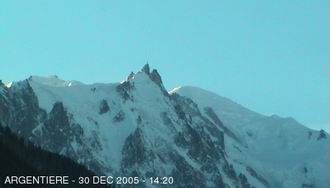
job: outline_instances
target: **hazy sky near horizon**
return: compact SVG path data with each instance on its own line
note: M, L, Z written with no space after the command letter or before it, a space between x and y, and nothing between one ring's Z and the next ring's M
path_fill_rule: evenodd
M284 117L291 116L311 128L329 130L329 29L329 0L294 0L262 1L258 0L242 1L207 0L203 1L191 0L148 1L144 0L135 1L87 0L58 0L54 1L34 0L27 1L5 0L0 2L0 79L9 81L25 79L30 75L51 75L55 74L64 79L82 81L87 83L100 82L115 82L123 80L130 71L137 71L148 61L152 68L157 68L162 76L165 85L168 89L181 85L191 85L200 87L227 97L255 111L265 114L277 114Z

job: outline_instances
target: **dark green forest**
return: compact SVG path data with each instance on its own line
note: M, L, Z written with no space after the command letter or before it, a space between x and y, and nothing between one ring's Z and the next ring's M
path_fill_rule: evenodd
M81 185L77 184L63 185L30 185L32 186L24 185L4 185L4 183L6 176L27 176L25 175L34 176L38 176L42 175L47 176L53 175L60 176L70 176L70 179L74 179L78 181L78 177L82 176L87 177L85 176L91 177L95 175L95 174L83 166L77 163L66 157L53 153L44 150L23 139L24 138L19 138L7 127L0 126L0 188L12 187L13 188L22 187L45 188L43 187L57 188L68 187L73 188L77 187L81 188L86 187L108 187L103 185Z

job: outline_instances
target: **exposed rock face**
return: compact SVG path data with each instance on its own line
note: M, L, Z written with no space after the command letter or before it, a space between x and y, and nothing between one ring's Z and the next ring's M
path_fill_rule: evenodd
M12 118L10 124L14 124L13 128L19 136L23 136L29 138L31 135L32 130L38 126L39 122L44 120L47 114L43 110L39 108L38 100L29 83L27 80L25 80L12 87L10 90L14 92L9 92L9 96L11 104L10 104L12 112L11 114L16 114Z
M124 120L125 118L125 113L123 111L119 111L115 116L113 119L113 122L117 123L115 122L120 122Z
M162 80L161 77L156 69L153 69L150 75L151 80L153 80L157 85L162 86L163 82L162 84Z
M143 165L150 165L155 158L154 153L150 150L148 149L146 141L144 137L143 132L140 128L137 128L134 132L134 133L129 136L126 140L122 151L123 159L121 165L123 171L130 169L133 167L136 169ZM151 173L153 172L149 172L147 173Z
M55 102L52 109L49 113L39 107L39 101L28 81L25 80L14 85L10 88L5 88L5 92L0 97L1 102L0 105L0 121L4 126L8 126L19 135L31 141L44 149L67 156L79 162L83 160L86 166L92 169L96 172L102 172L108 169L104 167L96 160L92 160L94 155L101 149L93 146L93 154L90 147L86 145L85 141L84 132L80 125L73 122L72 115L67 112L62 102ZM96 138L90 140L91 143L98 142Z
M180 188L189 187L205 187L206 183L205 178L202 173L197 171L187 163L187 161L181 156L175 153L170 153L170 158L173 163L174 161L175 168L172 172L171 175L172 177L176 177L176 181L177 181L176 187Z
M146 64L145 64L141 70L143 72L147 74L148 76L150 73L150 68L148 63Z
M8 125L11 118L10 115L11 115L10 110L11 105L10 102L9 96L7 88L3 85L1 86L0 87L0 120L0 124L4 125Z
M253 168L248 166L247 168L246 166L246 169L250 174L252 176L259 180L259 181L267 187L269 187L269 185L268 181L258 174Z
M150 73L150 68L148 62L141 70L141 72L145 73L150 79L151 80L157 85L159 86L164 95L168 96L168 92L166 90L163 85L162 79L160 75L156 69L153 69Z
M120 94L124 101L130 100L134 100L133 99L132 95L130 95L130 91L134 89L134 85L129 82L130 81L126 81L120 84L116 87L117 92Z
M319 136L318 136L317 140L326 139L327 138L326 134L324 130L320 130Z
M66 149L72 149L70 148L66 148L73 140L75 136L79 138L83 135L83 130L78 126L74 127L76 128L71 127L68 115L62 103L60 102L56 102L58 103L55 103L52 110L49 114L48 118L45 120L41 135L40 141L44 148L53 152L58 153L71 153L74 151L63 151L64 147Z
M110 109L110 108L107 101L103 99L102 101L101 99L99 110L99 114L103 114L108 112Z
M210 117L212 121L224 131L227 135L231 137L235 140L240 143L242 143L232 131L225 126L223 124L216 114L215 113L211 107L207 107L204 109L206 114Z
M133 73L135 72L131 72L128 77L127 80L132 80L135 74Z
M240 183L242 187L243 188L251 188L250 184L249 184L245 175L241 174L239 176Z

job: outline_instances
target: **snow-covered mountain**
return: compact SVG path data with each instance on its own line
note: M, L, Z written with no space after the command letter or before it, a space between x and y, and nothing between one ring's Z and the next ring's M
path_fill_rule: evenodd
M158 176L174 176L174 184L168 187L247 187L293 188L297 187L314 188L326 188L330 184L329 175L329 136L326 132L311 130L291 118L283 118L276 116L264 116L248 109L228 99L198 88L190 87L180 87L169 92L164 88L161 77L156 70L151 70L146 64L140 72L130 74L126 80L120 83L108 84L85 84L75 81L64 81L55 76L45 77L32 76L26 80L13 83L9 85L0 84L0 123L11 128L18 134L47 150L67 156L91 169L98 174L147 177ZM137 187L149 187L158 186L140 183Z
M302 125L292 118L282 118L275 115L269 116L265 116L252 111L226 98L205 90L193 87L179 87L169 93L176 93L191 98L202 109L212 108L215 113L227 127L231 130L243 141L244 145L231 144L230 139L225 139L226 151L228 155L231 159L248 166L252 166L256 171L265 176L269 183L274 187L301 187L304 183L305 187L314 187L327 187L330 185L329 178L329 145L328 134L322 130L318 131L312 130ZM204 113L208 112L204 109Z

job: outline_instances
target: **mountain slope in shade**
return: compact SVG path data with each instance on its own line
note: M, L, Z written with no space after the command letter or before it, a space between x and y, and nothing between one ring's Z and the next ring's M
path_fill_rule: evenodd
M6 176L37 176L41 175L56 176L65 176L69 175L70 178L78 180L78 177L83 176L92 178L95 174L84 167L65 157L61 156L57 154L46 151L34 146L30 143L18 138L15 134L12 133L8 127L4 128L5 127L0 126L0 165L1 169L0 174L1 187L32 187L36 188L53 187L59 188L70 187L72 188L77 187L89 187L102 188L110 187L102 185L94 185L90 184L86 185L81 185L73 183L69 185L49 185L45 184L33 185L16 185L4 184Z
M306 185L311 184L317 187L327 187L329 184L329 144L328 135L323 130L319 131L312 130L302 125L292 118L282 118L276 115L270 116L265 116L252 111L226 98L202 89L188 86L189 87L180 87L173 90L169 93L176 93L190 98L196 102L201 109L212 108L217 116L244 141L247 147L242 147L226 143L226 146L229 158L239 161L253 167L266 176L269 181L276 187L300 187L302 181ZM205 109L203 113L207 114Z
M309 130L292 119L283 119L275 116L267 117L251 111L231 101L201 89L186 87L167 92L163 85L162 80L157 70L151 70L147 64L137 74L131 73L124 82L111 84L85 84L73 81L64 81L55 76L47 77L39 77L33 76L26 80L12 83L10 87L0 85L0 122L10 127L19 135L47 150L67 156L91 169L98 174L148 177L155 176L173 176L176 182L170 187L275 187L325 187L329 183L326 158L328 142L328 133ZM139 186L154 187L149 184Z

